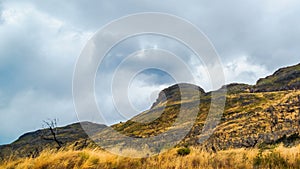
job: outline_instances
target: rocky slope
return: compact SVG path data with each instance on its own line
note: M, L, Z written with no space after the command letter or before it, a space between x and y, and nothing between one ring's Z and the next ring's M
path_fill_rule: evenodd
M295 90L300 89L300 64L297 65L288 67L277 70L274 74L269 76L265 78L259 79L254 87L253 91L256 92L276 91L289 90Z

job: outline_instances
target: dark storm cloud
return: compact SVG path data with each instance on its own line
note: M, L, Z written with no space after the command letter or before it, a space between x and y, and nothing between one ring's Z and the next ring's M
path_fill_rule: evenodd
M276 0L274 1L269 0L261 1L256 0L240 1L236 0L224 1L200 1L192 0L176 2L168 0L162 2L144 1L115 1L85 1L81 0L76 2L60 1L50 2L32 1L39 9L73 24L79 27L83 27L87 29L96 30L113 19L116 19L122 16L138 12L167 12L185 18L198 26L211 40L216 47L221 56L224 61L230 60L245 54L249 57L249 61L258 64L264 65L271 71L283 65L288 65L299 61L299 44L300 36L296 36L300 33L300 28L297 20L300 13L299 2L291 0L285 1Z

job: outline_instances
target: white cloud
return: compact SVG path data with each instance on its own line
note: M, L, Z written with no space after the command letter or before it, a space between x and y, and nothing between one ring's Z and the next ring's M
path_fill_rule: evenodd
M270 74L270 73L266 68L265 66L252 63L249 61L247 56L241 56L239 57L238 57L234 60L225 64L224 71L226 79L226 83L231 83L236 82L250 84L255 84L255 83L259 78L264 77Z
M226 84L233 83L238 83L255 84L258 79L262 77L264 77L271 74L273 72L271 72L263 65L256 64L249 61L249 57L242 55L244 56L239 56L234 59L231 60L224 63L223 62L223 67L219 68L223 70ZM218 88L214 88L212 84L214 80L210 78L219 78L219 76L223 76L224 75L214 76L212 77L209 73L209 68L204 65L200 63L195 62L193 70L195 70L196 83L207 91L215 90L221 87L219 86L216 87Z

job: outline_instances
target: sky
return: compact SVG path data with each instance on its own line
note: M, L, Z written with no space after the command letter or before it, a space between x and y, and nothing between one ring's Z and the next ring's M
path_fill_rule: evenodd
M58 118L60 126L79 121L75 110L72 95L72 79L77 59L89 39L102 27L111 21L127 15L143 12L161 12L171 14L185 19L192 23L206 35L214 46L219 55L227 83L238 82L242 83L255 84L256 80L272 73L279 68L300 63L300 26L299 22L300 10L300 2L296 0L247 0L205 1L197 0L177 1L165 0L161 2L146 0L127 0L119 1L113 0L105 1L101 0L77 1L0 0L0 144L10 143L18 138L21 134L41 128L44 120ZM138 57L144 49L153 48L159 48L171 51L181 56L192 70L196 77L195 83L207 91L212 90L205 66L201 62L194 60L190 51L177 42L163 37L146 35L131 38L115 46L107 55L105 60L98 70L96 81L96 92L97 102L102 105L108 124L124 121L139 112L148 109L156 98L159 91L176 82L167 72L151 69L136 74L128 88L128 99L137 112L124 116L116 114L113 106L112 93L108 89L113 72L124 57L136 51ZM153 60L153 63L167 63L175 72L177 65L168 60ZM131 68L134 61L122 67L124 73ZM147 58L140 57L140 62L147 62Z

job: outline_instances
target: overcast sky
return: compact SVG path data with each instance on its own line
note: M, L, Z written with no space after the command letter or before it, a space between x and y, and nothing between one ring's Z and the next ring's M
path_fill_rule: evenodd
M28 0L0 0L0 144L9 143L16 139L22 134L42 127L42 121L51 118L59 118L59 124L63 125L78 121L75 111L72 98L72 77L76 60L87 41L103 26L113 20L123 16L140 12L162 12L172 14L183 18L193 23L207 36L215 47L221 59L225 73L226 83L235 82L254 84L258 78L271 74L280 67L296 64L300 62L300 26L299 22L300 10L300 2L296 0L258 0L206 1L192 0L182 1L166 0L158 2L147 0L114 0L66 1L56 0L50 1ZM151 48L161 48L170 50L183 57L191 56L189 51L176 42L159 37L136 37L123 42L111 51L102 69L108 73L97 75L96 86L107 85L105 79L111 78L115 65L120 62L120 58L137 50ZM174 79L165 72L154 70L149 70L139 73L129 87L129 100L138 111L144 110L150 106L160 90L174 83ZM127 118L114 114L115 110L112 106L111 94L100 89L95 92L98 99L104 106L110 124ZM186 60L197 75L196 84L202 87L207 91L212 89L209 84L203 65L191 59Z

